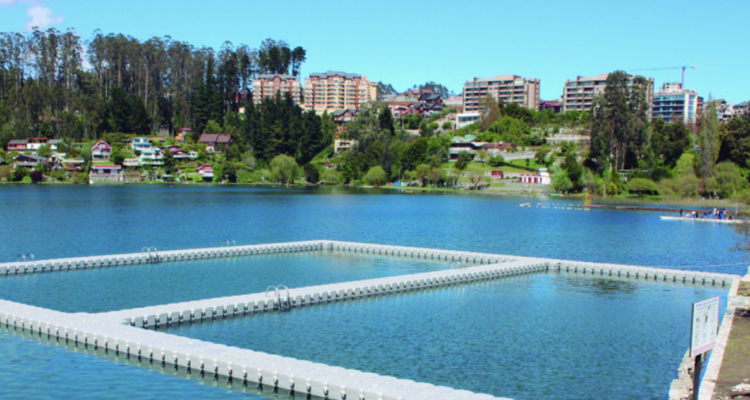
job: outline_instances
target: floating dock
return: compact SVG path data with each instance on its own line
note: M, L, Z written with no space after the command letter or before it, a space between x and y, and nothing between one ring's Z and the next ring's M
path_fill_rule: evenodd
M19 274L61 272L72 270L229 257L328 251L447 261L453 269L292 289L274 287L270 297L268 292L177 303L95 314L60 312L8 301L0 300L0 324L7 329L14 329L50 339L113 352L119 356L138 359L142 363L157 364L245 385L255 385L329 399L389 400L426 399L484 400L497 398L492 396L337 367L182 337L160 332L160 328L192 322L241 317L259 313L282 312L300 308L415 291L421 291L527 274L561 273L695 285L723 286L736 293L739 276L724 274L538 258L396 246L321 240L314 241L157 252L153 249L140 253L0 264L0 278ZM713 356L706 371L712 371Z

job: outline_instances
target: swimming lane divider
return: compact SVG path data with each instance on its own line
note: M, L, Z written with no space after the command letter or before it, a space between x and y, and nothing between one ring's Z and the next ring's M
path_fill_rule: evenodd
M487 264L510 261L517 258L510 256L492 254L383 245L319 240L315 241L307 241L195 249L158 251L157 253L135 253L66 258L20 262L0 263L0 277L14 275L80 270L99 268L126 266L172 262L181 262L222 258L264 255L301 253L321 251L344 252L441 261L460 261Z

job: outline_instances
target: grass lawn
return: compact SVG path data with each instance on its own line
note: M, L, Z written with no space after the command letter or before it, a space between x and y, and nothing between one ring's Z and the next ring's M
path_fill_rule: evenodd
M530 159L528 166L525 159L521 159L523 160L516 160L508 161L508 163L519 166L531 168L536 169L543 168L547 168L546 165L538 164L534 159Z

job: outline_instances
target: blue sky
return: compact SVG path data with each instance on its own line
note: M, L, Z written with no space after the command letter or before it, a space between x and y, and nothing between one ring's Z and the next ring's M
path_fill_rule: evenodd
M24 31L32 24L64 30L72 27L87 40L96 28L105 33L121 33L141 39L164 35L199 46L220 47L224 41L257 47L265 37L280 40L307 49L308 59L302 68L303 78L312 72L335 70L362 74L373 80L391 83L399 90L428 81L441 83L460 93L464 81L479 77L513 74L540 79L542 99L560 98L565 80L623 69L627 70L692 65L698 69L686 71L686 85L705 97L724 98L735 103L750 99L750 27L746 21L750 11L750 0L728 0L719 2L685 0L615 1L505 1L501 0L449 1L445 0L417 1L237 1L107 0L101 1L45 0L0 0L0 31ZM657 87L667 81L679 81L681 70L638 71L655 79Z

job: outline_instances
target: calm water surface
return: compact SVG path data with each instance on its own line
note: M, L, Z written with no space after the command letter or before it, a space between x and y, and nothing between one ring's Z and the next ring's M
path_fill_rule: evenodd
M140 251L143 246L155 246L161 250L215 246L230 238L238 244L327 239L406 245L592 261L661 266L699 266L742 262L745 256L727 251L735 242L731 229L725 226L660 221L657 213L597 210L588 212L558 208L571 201L526 197L437 194L398 194L394 192L337 188L309 189L263 189L224 187L152 186L46 187L0 186L0 261L14 261L19 253L33 253L37 259ZM257 397L253 394L232 392L128 365L117 364L97 356L73 352L10 333L0 331L0 355L14 361L0 364L0 398L133 398L162 398L178 392L188 398ZM75 279L76 273L6 279L0 282L0 297L63 310L94 311L131 307L124 299L120 308L115 297L74 300L59 288L85 290L99 278L117 294L142 293L131 297L146 304L163 300L152 294L162 285L180 283L172 266L161 269L133 267L133 274L118 275L124 269L91 271L98 278ZM710 297L708 292L667 294L666 301L648 291L629 300L604 296L584 301L578 313L592 320L580 329L618 323L645 328L644 324L612 308L628 300L638 310L663 307L678 314L695 298ZM324 263L312 267L319 283L353 279L357 276L389 275L436 266L391 264L347 270ZM254 283L259 287L295 281L307 286L307 277L279 273L258 259L256 268L263 272ZM654 393L665 393L682 351L667 355L653 384ZM545 338L554 326L545 325L544 310L517 313L517 325L539 326L536 335ZM312 309L303 313L341 313L361 307L368 313L369 302ZM452 304L451 290L424 297L415 294L410 301ZM530 368L544 367L532 358L506 357L502 363ZM472 308L505 302L481 295L466 298ZM668 337L675 348L687 348L682 326ZM743 274L746 266L698 268ZM127 290L121 279L132 279L142 273L140 283ZM558 293L553 284L542 279L540 292ZM235 261L212 266L230 272L239 265ZM550 208L518 207L525 202L548 204ZM400 297L385 301L402 302L406 314L413 305ZM188 295L197 296L214 293L203 287ZM242 280L236 287L224 280L229 289L244 292ZM426 304L422 314L440 319ZM556 295L575 303L575 295ZM597 357L594 362L607 364L608 357ZM205 276L205 282L220 281L213 276ZM556 398L542 393L538 398ZM645 398L624 396L611 398Z

